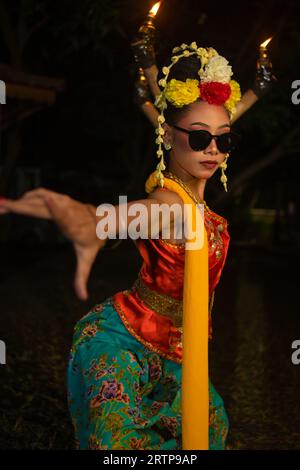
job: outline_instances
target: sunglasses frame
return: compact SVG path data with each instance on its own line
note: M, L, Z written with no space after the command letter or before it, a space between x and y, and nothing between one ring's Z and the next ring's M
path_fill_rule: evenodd
M225 151L221 150L218 145L218 140L220 140L220 137L225 136L223 135L229 134L236 137L238 142L240 139L240 135L233 132L232 131L228 132L218 135L214 135L209 132L210 131L204 130L187 130L175 125L173 125L174 128L189 135L189 144L193 151L201 151L208 147L214 138L219 151L222 153L226 153L230 152L235 149L235 148L237 144L234 144L229 150L225 150ZM208 144L204 147L200 149L194 149L191 144L190 142L191 138L190 139L191 134L200 133L204 133L207 135L209 134L210 138L211 138Z

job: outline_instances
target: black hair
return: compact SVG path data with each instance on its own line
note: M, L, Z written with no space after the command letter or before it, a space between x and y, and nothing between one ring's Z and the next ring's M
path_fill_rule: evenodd
M170 71L168 78L168 82L172 79L174 79L182 81L186 81L186 79L195 79L199 80L198 72L201 66L201 61L197 55L193 55L188 57L183 57L179 59L177 63L173 65ZM184 115L188 108L188 106L183 106L182 108L178 108L174 106L169 102L164 114L167 123L171 125L176 124L181 116ZM160 73L158 80L163 77Z

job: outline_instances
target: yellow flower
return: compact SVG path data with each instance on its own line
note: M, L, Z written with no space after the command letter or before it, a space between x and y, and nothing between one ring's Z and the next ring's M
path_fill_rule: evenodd
M172 79L167 85L165 89L165 96L168 101L174 106L179 108L192 103L196 101L200 96L199 81L195 79L187 79L185 82L174 79Z
M235 80L230 80L229 84L231 88L231 92L230 96L226 102L225 101L225 106L227 110L231 113L234 113L236 105L240 101L241 97L241 93L240 86Z

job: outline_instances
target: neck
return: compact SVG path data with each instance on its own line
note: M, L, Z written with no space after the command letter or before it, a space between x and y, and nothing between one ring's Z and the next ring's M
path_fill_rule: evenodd
M196 178L188 172L181 166L177 162L177 161L171 158L168 163L168 166L167 170L175 175L187 185L196 196L197 197L204 201L204 194L206 182L208 180L204 179Z

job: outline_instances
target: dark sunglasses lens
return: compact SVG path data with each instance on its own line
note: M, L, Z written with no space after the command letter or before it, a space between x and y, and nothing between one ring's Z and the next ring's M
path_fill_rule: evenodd
M222 153L226 153L233 150L237 145L238 144L240 139L239 135L235 134L236 133L228 132L230 133L225 133L219 136L218 135L217 144L218 148Z
M191 148L195 151L199 151L203 150L208 147L212 139L212 138L211 134L207 131L203 130L199 130L195 131L191 131L189 135L189 143Z

